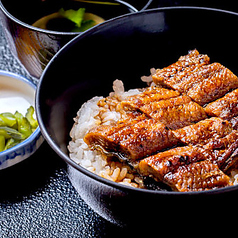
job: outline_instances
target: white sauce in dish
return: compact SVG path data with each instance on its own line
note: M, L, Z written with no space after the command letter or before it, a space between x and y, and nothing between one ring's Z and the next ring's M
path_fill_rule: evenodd
M34 94L35 94L34 90L31 86L24 82L13 78L11 77L0 75L0 113L7 112L15 113L17 111L25 115L26 112L30 105L34 105Z
M0 113L6 112L10 112L14 114L17 111L24 115L26 112L27 108L29 108L30 104L25 98L21 97L11 97L10 93L8 96L1 98L1 95L0 98Z

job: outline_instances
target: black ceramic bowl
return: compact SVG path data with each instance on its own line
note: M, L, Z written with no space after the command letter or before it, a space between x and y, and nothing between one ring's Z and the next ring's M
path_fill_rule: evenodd
M80 34L79 32L66 32L45 30L31 26L32 24L44 16L57 12L60 8L71 9L71 8L76 10L81 7L83 7L89 11L99 15L106 20L128 13L137 11L137 9L128 3L121 0L112 0L111 2L119 3L119 6L109 5L98 5L86 3L82 3L72 0L15 0L0 0L0 18L2 21L11 50L15 56L16 56L31 75L37 79L41 76L43 70L47 64L56 52L71 39Z
M67 162L70 180L83 199L97 212L106 219L121 225L135 223L150 223L154 221L160 224L164 221L169 222L183 222L182 216L188 215L186 219L186 224L202 216L203 222L211 217L204 216L204 212L215 214L224 210L229 213L228 206L238 199L238 185L209 191L183 193L167 191L156 191L133 188L118 184L102 178L86 170L71 160L68 156L67 146L70 140L69 135L76 113L84 102L97 95L107 96L112 90L112 82L116 79L123 80L126 89L137 88L145 85L139 80L142 75L148 75L152 67L161 68L176 61L181 55L185 55L190 50L196 48L202 53L208 54L213 62L219 62L238 74L237 62L238 44L235 35L237 29L233 26L238 26L238 15L234 13L215 9L188 7L171 7L130 14L109 21L77 37L64 47L52 60L42 75L37 92L37 114L42 133L52 148ZM172 217L177 217L175 221Z

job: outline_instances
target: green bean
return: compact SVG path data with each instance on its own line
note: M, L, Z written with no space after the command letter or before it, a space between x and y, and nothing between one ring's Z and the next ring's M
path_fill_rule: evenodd
M30 136L35 129L37 128L38 124L37 120L35 120L33 116L34 114L34 107L30 106L27 110L27 111L24 117L21 113L20 114L17 110L14 114L8 112L0 114L0 152L4 150L6 150L18 144Z
M0 116L0 126L4 126L13 127L16 129L17 120L16 119L12 113L1 113Z
M9 141L8 139L4 149L5 150L9 149L18 144L22 141L21 140L13 139L15 138L10 138Z
M17 120L18 124L18 130L21 134L23 138L24 139L25 139L31 135L32 134L32 130L31 126L29 122L22 114L17 111L16 110L15 114L14 114Z
M33 106L30 106L27 110L27 112L25 116L29 122L32 128L32 129L36 129L38 125L37 119L36 121L33 117L34 111L34 110Z
M25 138L24 137L21 132L20 132L15 129L8 127L0 127L0 135L5 136L6 139L9 139L12 138L20 140Z
M0 151L1 153L4 149L5 151L5 137L2 135L0 135Z

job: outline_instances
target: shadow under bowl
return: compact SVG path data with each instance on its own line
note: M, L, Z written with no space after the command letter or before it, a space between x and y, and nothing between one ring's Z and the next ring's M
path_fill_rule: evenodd
M145 225L141 229L153 224L168 225L172 215L177 213L180 218L175 220L177 224L183 223L185 218L186 224L193 223L202 216L205 222L210 222L210 216L204 218L203 214L206 209L215 216L220 213L222 206L225 210L225 204L232 204L238 198L238 186L233 186L207 191L182 193L167 191L157 191L133 188L104 179L84 169L69 158L67 147L70 140L69 133L74 123L73 119L83 103L95 96L107 96L112 90L112 84L115 79L123 80L126 90L146 86L139 78L144 75L149 75L151 68L162 68L176 61L181 55L185 55L188 51L196 48L201 53L208 54L213 62L219 62L238 74L237 62L238 46L236 37L230 37L238 31L235 27L238 23L238 14L216 9L189 7L170 7L129 14L109 21L100 25L77 37L64 47L52 60L42 75L37 91L36 104L37 115L42 132L48 143L68 164L68 171L70 180L83 199L98 213L106 219L122 226L127 225L138 224L138 220ZM191 206L196 206L196 212L191 212ZM79 59L78 54L84 55L84 60ZM191 219L186 219L188 214Z

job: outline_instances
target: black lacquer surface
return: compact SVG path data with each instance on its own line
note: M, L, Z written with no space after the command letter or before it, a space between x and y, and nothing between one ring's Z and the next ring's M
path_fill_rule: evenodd
M188 227L201 222L199 217L203 217L202 223L209 224L214 221L211 217L227 217L231 210L226 207L237 202L238 186L231 186L224 188L206 191L182 193L167 191L157 191L132 188L102 178L82 168L68 157L67 148L70 130L73 124L72 118L84 102L96 95L108 95L114 79L119 79L123 81L126 89L143 87L138 79L143 75L148 75L150 67L161 68L174 62L180 55L184 55L188 50L196 48L201 52L206 52L210 57L212 62L220 62L237 74L237 57L238 51L236 37L232 37L238 24L238 14L222 10L194 7L172 7L151 10L128 15L114 19L94 28L73 40L58 53L47 67L41 78L36 96L36 109L41 130L46 139L51 146L69 165L70 180L81 196L94 210L110 221L132 228L141 224L139 231L152 231L158 226L163 229L173 227L183 227L185 222ZM79 53L85 57L83 61L78 57ZM91 61L94 57L101 60Z

